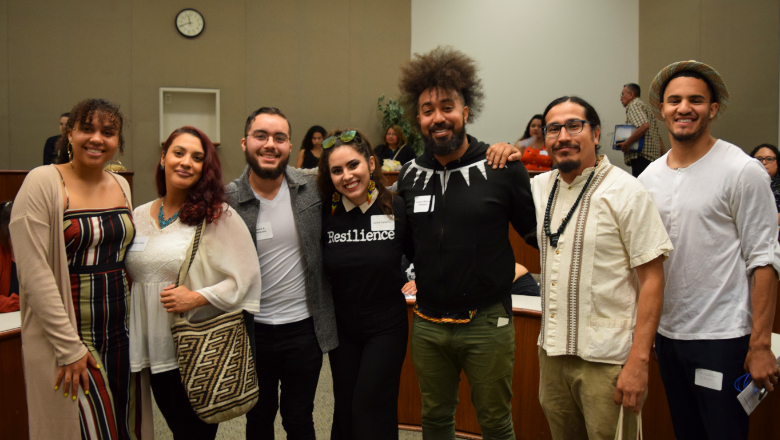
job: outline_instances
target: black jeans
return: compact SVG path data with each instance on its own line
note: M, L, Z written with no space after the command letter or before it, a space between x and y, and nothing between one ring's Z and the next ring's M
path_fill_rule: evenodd
M210 424L203 421L197 416L189 401L181 381L181 376L178 369L150 375L150 384L156 403L173 434L174 440L187 440L192 439L201 440L213 440L216 436L219 424Z
M748 434L749 418L736 397L738 393L734 386L735 380L744 374L743 366L749 347L750 335L732 339L714 340L675 340L656 334L656 350L661 376L667 396L676 438L681 440L705 438L711 440L732 440L747 439ZM722 382L720 391L694 384L696 369L704 369L722 373Z
M312 413L318 380L322 366L323 354L319 346L314 330L313 317L289 324L273 325L255 323L256 351L257 355L256 366L259 385L259 399L254 408L247 413L246 440L265 440L274 439L274 420L279 409L282 420L282 424L289 440L316 440ZM281 399L278 393L281 382Z
M399 304L380 311L355 310L340 314L337 305L337 323L339 331L339 346L329 353L329 357L333 380L335 406L331 436L331 440L398 440L398 399L401 371L407 350L408 328L407 308L405 302L399 300Z

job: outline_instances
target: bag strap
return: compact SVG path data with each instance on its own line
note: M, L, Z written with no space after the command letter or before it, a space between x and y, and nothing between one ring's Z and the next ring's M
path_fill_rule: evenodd
M189 259L183 264L181 268L175 284L177 288L185 280L193 261L198 249L203 227L206 222L205 217L203 222L199 224L196 230L189 248L188 251L190 255Z
M623 424L624 412L624 408L621 404L617 426L615 440L623 440ZM637 440L642 440L643 438L642 426L641 411L637 416L637 437L636 435Z

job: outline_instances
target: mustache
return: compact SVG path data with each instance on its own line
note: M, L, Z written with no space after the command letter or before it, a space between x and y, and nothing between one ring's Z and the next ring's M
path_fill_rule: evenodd
M572 143L571 141L563 141L556 143L553 147L553 152L559 151L560 149L565 148L575 148L580 151L580 144L576 142Z
M454 128L454 125L449 123L443 122L434 124L430 127L430 131L434 131L442 129L446 130L450 130Z

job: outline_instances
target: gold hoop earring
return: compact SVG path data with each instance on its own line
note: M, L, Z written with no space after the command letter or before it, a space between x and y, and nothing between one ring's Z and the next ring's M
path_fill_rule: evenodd
M68 145L68 151L67 149L68 154L69 162L71 168L73 168L72 162L73 160L73 149L72 144L70 141Z

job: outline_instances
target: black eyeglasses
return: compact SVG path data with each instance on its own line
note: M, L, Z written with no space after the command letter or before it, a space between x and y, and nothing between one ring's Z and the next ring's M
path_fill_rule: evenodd
M758 160L763 163L764 162L768 163L772 163L776 161L777 159L776 157L768 156L767 157L755 156L754 158Z
M281 146L285 145L289 141L289 137L283 133L277 133L271 136L264 132L258 132L260 133L246 135L247 137L251 137L255 139L262 147L267 143L269 139L273 139L274 144Z
M357 134L357 130L351 130L342 133L337 136L333 136L329 137L322 142L322 148L327 149L331 148L335 143L337 139L343 142L350 142L355 138Z
M567 122L564 125L553 123L543 127L543 131L546 137L550 138L554 138L559 136L563 127L565 127L567 132L572 135L582 132L584 125L589 121L574 119Z

